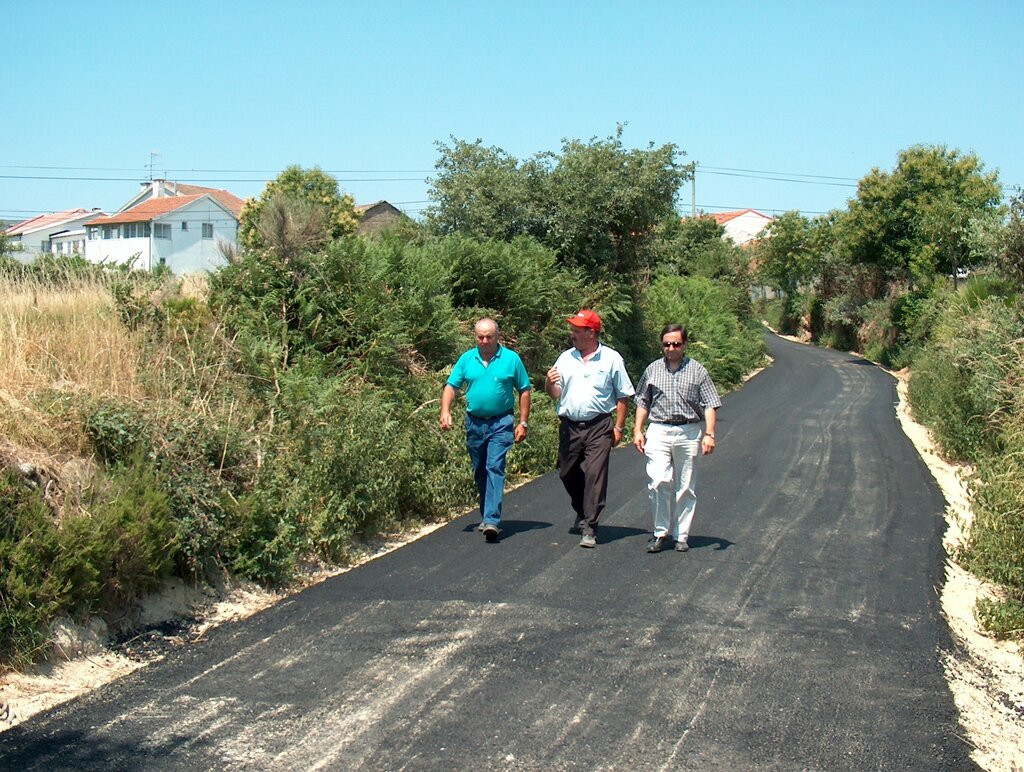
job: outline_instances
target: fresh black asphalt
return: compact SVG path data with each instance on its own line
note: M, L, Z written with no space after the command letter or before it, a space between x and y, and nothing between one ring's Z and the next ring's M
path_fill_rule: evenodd
M897 423L893 377L861 359L768 336L774 364L723 400L715 454L699 461L697 514L689 553L645 554L650 525L642 457L629 445L613 451L608 504L595 550L579 549L568 501L554 473L507 495L503 540L486 545L471 514L379 559L311 588L243 622L223 626L154 665L0 734L0 769L418 769L973 770L940 659L952 644L939 608L944 501L928 471Z

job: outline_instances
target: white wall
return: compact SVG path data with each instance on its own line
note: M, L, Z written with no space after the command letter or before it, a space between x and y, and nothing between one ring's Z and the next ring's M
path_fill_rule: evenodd
M746 243L754 239L768 224L771 219L753 212L746 212L728 221L724 225L725 235L731 238L738 245Z
M133 264L134 268L149 269L150 237L131 238L92 239L86 241L85 259L94 263L126 263L132 261L135 257Z
M225 209L210 196L204 197L162 218L156 222L171 224L171 239L152 239L154 251L152 265L156 266L162 259L175 274L214 270L226 264L218 248L218 242L226 242L233 246L237 240L237 222L232 214ZM213 238L202 238L202 226L204 222L213 224ZM182 222L188 222L188 230L182 230Z
M67 255L77 254L84 257L84 247L86 235L84 230L77 230L67 234L55 236L51 239L51 250L54 254Z

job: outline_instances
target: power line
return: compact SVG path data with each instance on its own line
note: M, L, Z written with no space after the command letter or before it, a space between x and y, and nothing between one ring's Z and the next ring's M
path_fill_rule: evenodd
M774 177L762 176L755 174L746 174L734 172L714 171L708 171L703 173L715 175L774 181L804 184L825 185L829 186L855 188L858 186L852 183L826 182L813 179L797 179L781 177ZM699 174L702 170L698 166L697 173Z
M139 178L99 177L83 176L24 175L0 175L0 179L35 180L74 181L132 182L140 182ZM175 182L194 183L230 183L269 182L269 178L177 178ZM370 178L336 178L338 182L423 182L421 178L391 178L374 177Z
M131 167L89 167L46 165L0 165L0 169L13 169L63 171L145 172L148 168L139 169ZM171 173L257 174L279 175L283 170L279 169L187 169L165 168L153 170L166 174ZM436 173L436 169L423 170L419 169L345 169L337 170L321 169L324 173L333 174L384 174L419 173L429 174Z
M856 182L857 178L810 174L746 169L740 168L705 166L698 163L697 171L712 170L723 172L744 172L754 174L783 175L789 177L805 177L821 179L839 180Z

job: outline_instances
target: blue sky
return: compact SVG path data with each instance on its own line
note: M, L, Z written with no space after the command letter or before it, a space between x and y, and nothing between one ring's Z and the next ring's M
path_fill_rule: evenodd
M287 165L320 166L361 204L385 199L416 215L427 205L428 178L437 158L436 141L480 139L519 158L560 148L561 139L605 138L622 122L628 147L676 143L697 166L696 205L707 212L750 207L769 213L795 209L811 214L845 206L857 180L873 168L892 169L899 150L921 142L975 151L1008 189L1024 185L1024 88L1019 56L1024 29L1024 3L875 0L803 2L484 2L238 2L220 1L49 3L0 0L5 33L0 92L7 115L0 129L0 219L19 220L37 213L79 207L119 208L150 175L151 151L154 176L225 188L248 198ZM679 210L690 212L690 186L680 191Z

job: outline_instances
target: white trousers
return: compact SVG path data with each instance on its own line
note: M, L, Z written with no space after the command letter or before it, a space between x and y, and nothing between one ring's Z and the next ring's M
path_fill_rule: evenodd
M648 487L654 523L654 537L664 537L671 530L676 541L687 541L695 510L696 500L695 485L695 459L700 450L701 425L696 423L677 426L652 423L648 427L645 443L646 469L649 480Z

